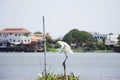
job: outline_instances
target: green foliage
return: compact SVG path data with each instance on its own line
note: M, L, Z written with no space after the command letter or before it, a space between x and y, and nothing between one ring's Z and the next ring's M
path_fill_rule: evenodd
M33 34L42 34L42 32L37 31Z
M64 80L64 75L61 75L57 74L59 75L47 74L47 80ZM75 74L71 74L67 76L67 80L79 80L79 78L75 76L73 75ZM41 76L43 77L40 77L36 80L45 80L45 76Z
M86 52L84 50L78 49L73 49L73 52Z
M46 36L46 42L50 43L54 42L53 41L52 37L48 34Z
M59 47L60 49L61 45L57 43L56 43L54 48L58 49Z
M52 50L50 49L54 47L52 47L53 41L52 37L48 34L46 36L46 45L47 51Z
M53 48L47 48L47 51L52 52L57 52L57 49Z
M77 29L73 29L67 33L63 38L63 41L67 42L68 44L75 43L76 43L77 47L83 46L82 45L82 43L86 43L88 47L92 47L92 46L94 42L93 43L94 40L91 34L85 31L80 31Z
M57 50L56 49L61 47L61 45L56 42L59 40L53 40L51 36L48 34L46 36L46 43L47 51L51 51L56 52Z
M63 37L63 41L67 42L68 44L72 43L76 43L78 45L80 44L78 43L80 40L79 33L80 35L79 30L75 29L74 29L70 31Z
M109 32L109 35L113 35L112 31L110 34Z
M105 50L106 48L104 44L102 42L101 44L97 44L97 49L100 50Z

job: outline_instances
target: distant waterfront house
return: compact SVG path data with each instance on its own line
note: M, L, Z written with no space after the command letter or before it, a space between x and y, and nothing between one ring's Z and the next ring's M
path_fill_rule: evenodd
M44 50L44 43L43 34L35 33L36 34L31 34L31 43L32 47L36 50L34 51L39 51L37 52L41 51L40 52ZM44 36L48 36L48 32L47 34Z
M41 45L42 47L43 45L44 39L43 38L43 34L31 34L31 43L38 43L38 41ZM45 36L48 36L50 34L46 33Z
M105 45L109 45L107 46L113 45L117 45L118 40L117 37L119 36L113 35L108 35L106 40L105 41Z
M7 42L15 44L21 44L19 43L27 44L31 43L31 32L27 30L24 28L6 28L0 31L0 42Z
M104 38L106 39L107 38L107 34L101 34L95 33L97 34L93 34L93 38L94 38L98 40Z
M31 37L31 41L32 43L36 43L37 45L41 47L42 45L43 47L43 34L32 34Z
M102 42L103 37L104 38L107 39L107 35L109 34L104 34L96 33L92 33L93 38L97 40L99 41L97 42Z
M78 48L77 47L76 43L71 43L70 45L72 49Z
M34 41L42 41L43 39L43 34L32 34L31 36L31 40Z

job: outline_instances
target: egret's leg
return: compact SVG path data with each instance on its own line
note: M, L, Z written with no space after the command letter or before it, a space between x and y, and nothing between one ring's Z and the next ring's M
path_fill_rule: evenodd
M66 58L65 59L63 62L63 65L62 63L64 70L64 80L68 79L66 77L66 60L68 59L68 55L65 53L64 53Z

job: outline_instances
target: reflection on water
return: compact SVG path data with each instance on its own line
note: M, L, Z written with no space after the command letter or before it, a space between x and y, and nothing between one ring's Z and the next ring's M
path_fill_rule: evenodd
M80 75L80 80L120 80L120 54L114 53L106 54L108 53L76 53L74 54L68 54L69 57L67 61L67 72L68 74L72 72L76 75ZM38 74L43 72L44 68L44 58L43 60L44 55L41 53L5 53L0 53L0 80L35 80L38 76ZM47 53L47 71L55 74L60 73L60 74L64 72L63 71L62 63L65 57L64 54L51 53Z

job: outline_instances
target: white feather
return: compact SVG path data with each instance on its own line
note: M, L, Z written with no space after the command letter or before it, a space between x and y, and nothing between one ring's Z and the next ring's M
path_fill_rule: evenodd
M61 41L58 41L58 42L61 46L60 50L58 51L61 52L68 53L72 53L71 47L65 42Z

